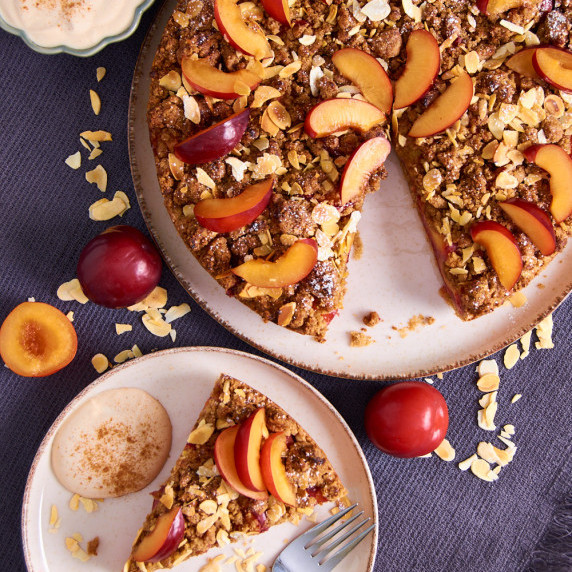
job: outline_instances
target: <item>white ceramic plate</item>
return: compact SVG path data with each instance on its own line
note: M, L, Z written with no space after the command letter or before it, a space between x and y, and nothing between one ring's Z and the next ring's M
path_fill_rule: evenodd
M100 0L85 0L74 7L69 8L72 12L68 20L60 15L65 9L61 8L62 2L43 3L30 0L1 0L0 5L0 27L8 32L21 37L28 46L39 53L47 54L66 53L77 56L88 57L93 55L109 44L125 39L133 33L139 24L142 14L153 4L154 0L110 0L105 4Z
M146 223L176 277L199 304L230 331L259 349L290 364L335 376L362 379L390 379L420 377L462 366L491 354L519 338L555 308L572 288L572 249L570 245L546 271L524 290L528 303L519 309L507 306L471 322L462 322L439 294L442 283L423 229L412 203L407 185L396 156L392 153L386 165L389 174L380 191L366 199L359 230L363 245L363 255L349 264L350 273L343 311L331 323L326 342L322 344L271 323L265 323L252 311L226 294L195 259L178 235L166 211L158 184L145 116L148 96L150 67L164 27L175 3L169 0L161 11L143 46L134 77L129 117L130 157L135 188ZM349 346L349 332L363 327L362 317L372 310L376 310L384 321L366 332L376 340L371 346L358 348ZM406 327L410 319L419 315L434 317L434 323L409 332L403 338L395 328Z
M151 506L150 492L156 490L167 477L220 373L224 372L244 381L265 394L297 419L324 450L348 490L350 499L358 504L377 523L377 505L375 491L366 460L354 435L336 410L318 392L302 379L286 369L262 358L231 350L216 348L173 348L148 355L117 367L103 375L79 394L64 410L47 433L35 457L25 490L22 519L22 530L25 558L29 572L94 572L119 572L128 557L133 539ZM55 434L66 417L89 398L103 391L120 387L134 387L142 389L159 399L168 412L173 426L173 440L170 457L160 474L150 485L141 491L122 498L104 500L97 512L88 514L81 508L75 513L67 506L72 495L57 482L50 465L51 445ZM288 541L312 525L304 519L298 528L288 523L273 527L262 535L248 538L248 544L264 554L260 561L269 566ZM345 572L372 572L377 545L377 531L368 536L344 563ZM86 541L99 535L100 543L98 556L85 563L78 563L65 548L64 539L79 531ZM179 572L197 572L207 561L207 555L192 559L176 567ZM61 525L56 534L48 532L51 505L57 506L61 520ZM235 548L245 548L245 542L239 541L223 550L214 550L207 554L210 558L222 552L229 557ZM329 505L315 511L321 520L329 515Z

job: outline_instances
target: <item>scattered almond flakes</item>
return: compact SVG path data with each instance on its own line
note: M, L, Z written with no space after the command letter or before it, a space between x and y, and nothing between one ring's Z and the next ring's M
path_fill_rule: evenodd
M494 359L487 360L483 360L478 364L477 369L479 376L482 376L488 373L493 373L498 375L499 373L498 365Z
M529 354L529 352L531 341L532 331L530 331L523 335L520 340L521 344L523 350L520 356L521 360L526 358Z
M478 459L478 457L475 453L468 458L458 463L458 466L461 471L465 471L469 469L471 467L472 463Z
M129 359L133 359L135 357L133 351L128 349L122 351L114 357L115 364L116 363L123 363Z
M78 279L76 277L70 281L64 283L60 285L57 291L57 296L60 300L65 301L71 301L73 300L83 304L87 303L89 300L84 294Z
M536 349L550 349L554 348L554 345L552 339L553 321L551 313L539 323L536 328L536 333L539 341L535 343Z
M489 392L498 390L499 386L500 380L499 376L493 373L487 373L479 378L477 382L477 386L480 391L485 392Z
M67 157L65 160L66 165L75 170L79 169L81 166L81 153L82 152L78 151L77 152Z
M89 157L88 155L88 160L92 160L100 156L103 152L101 148L94 148L90 153Z
M199 424L190 434L187 440L188 443L199 445L203 445L209 440L212 435L214 431L214 427L211 423L206 423L203 418L199 423Z
M99 96L95 91L90 89L89 92L90 97L90 101L92 108L93 111L96 116L100 114L101 108L101 100Z
M117 335L120 335L127 332L132 331L132 325L129 324L117 323L116 322L115 327Z
M95 202L89 208L89 218L95 221L104 221L109 220L117 216L122 216L130 207L129 199L125 193L121 191L117 191L111 201L105 198Z
M100 374L107 370L110 365L108 358L102 353L98 353L92 357L91 362L96 371Z
M66 548L69 550L73 557L78 559L83 562L87 562L92 556L82 549L77 538L78 535L76 534L71 537L66 537L65 542Z
M169 308L165 314L164 317L165 322L170 323L177 319L182 317L191 311L191 309L188 303L183 303L183 304Z
M511 344L507 349L504 355L504 364L507 369L512 369L520 359L520 352L517 344Z
M97 165L94 169L85 173L85 177L88 183L92 184L95 183L100 191L105 192L107 188L107 182L108 178L106 170L101 165Z
M518 308L519 308L525 305L527 301L526 295L521 291L518 291L511 295L509 299L513 307Z
M471 464L470 468L472 473L479 478L485 481L491 482L498 479L498 475L497 475L491 471L491 468L488 462L482 459L475 459Z
M211 559L209 558L207 563L199 569L199 572L221 572L221 569L218 563L226 557L222 553L214 558Z
M455 449L451 445L447 439L444 439L440 445L434 450L435 454L443 460L449 462L455 460Z
M104 141L112 141L112 134L106 131L99 130L97 131L85 131L80 133L80 137L90 142L95 141L99 142Z
M160 337L164 337L168 335L172 327L169 323L165 322L161 314L155 309L149 308L146 313L142 317L142 321L147 330L154 335Z
M76 493L74 494L73 494L69 502L69 508L73 511L77 511L79 508L79 503L80 495Z
M74 320L74 313L73 311L69 311L66 315L66 316L70 322L73 322Z
M98 509L98 505L96 501L95 500L79 496L79 500L84 509L87 513L91 513L97 511Z
M373 338L367 335L360 331L350 331L350 347L363 347L368 346L374 343L375 341Z
M517 402L522 396L522 394L515 394L511 400L512 405L513 404Z
M96 75L98 83L99 81L100 83L105 76L106 74L106 68L104 67L98 67L96 71Z

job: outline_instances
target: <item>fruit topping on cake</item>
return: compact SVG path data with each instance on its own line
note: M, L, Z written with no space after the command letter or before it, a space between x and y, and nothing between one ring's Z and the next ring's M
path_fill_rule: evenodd
M252 535L262 533L272 526L287 521L298 522L300 510L310 514L316 505L331 501L341 501L346 492L325 454L297 422L277 405L255 389L223 373L216 383L168 479L154 495L153 506L135 540L130 558L124 569L128 572L140 572L142 565L149 572L173 566L218 546L235 540L242 534Z
M411 137L417 138L433 136L443 131L455 123L468 109L474 93L473 81L468 73L464 71L455 78L447 88L414 122L408 134Z
M249 117L249 110L245 109L230 116L193 135L174 146L174 154L179 160L191 165L202 164L217 160L231 152L238 144L242 138L248 125Z
M194 207L194 215L201 226L214 232L225 233L238 229L253 222L264 210L270 201L275 180L273 176L261 182L249 186L233 198L206 198L199 201Z
M332 62L341 74L357 86L366 100L377 107L387 116L391 111L393 100L393 88L388 75L377 59L362 50L354 48L345 48L335 52L332 56Z
M254 72L244 69L238 70L234 72L224 72L215 67L206 59L197 59L183 58L181 65L184 76L189 84L200 93L222 99L234 99L240 96L245 90L250 91L254 90L261 82L261 78Z
M416 102L429 90L438 74L440 67L440 54L439 45L431 33L423 29L418 29L411 32L406 45L406 58L405 67L402 74L395 83L395 99L392 106L397 110L404 108Z

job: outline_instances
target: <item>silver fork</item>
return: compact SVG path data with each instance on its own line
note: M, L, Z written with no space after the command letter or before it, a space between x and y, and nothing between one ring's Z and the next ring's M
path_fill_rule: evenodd
M361 511L335 527L333 526L358 505L354 504L331 517L302 534L289 544L279 555L272 567L272 572L328 572L332 570L375 528L375 524L371 524L368 528L364 530L337 551L334 550L347 540L368 522L371 518L364 519L348 531L349 526L365 512ZM330 544L322 548L326 543ZM328 542L335 537L334 541ZM340 536L335 536L343 532Z

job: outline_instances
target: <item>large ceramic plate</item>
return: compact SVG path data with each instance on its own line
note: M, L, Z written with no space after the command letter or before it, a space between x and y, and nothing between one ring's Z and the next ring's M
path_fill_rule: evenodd
M143 47L133 80L129 122L130 156L135 187L143 214L149 229L175 275L197 302L230 331L263 351L293 365L331 375L359 379L385 379L419 377L461 366L491 354L520 337L557 306L572 288L572 247L568 247L524 292L529 302L522 308L503 307L491 314L470 322L461 322L439 293L442 283L422 227L411 201L407 185L396 157L392 152L387 165L389 176L380 190L366 199L359 231L363 244L363 253L360 260L350 260L348 289L341 315L333 320L325 343L321 344L271 323L265 323L253 312L228 296L196 261L177 233L165 209L157 181L145 116L151 63L165 24L175 3L171 0L163 7ZM349 332L363 327L362 316L373 310L377 311L384 321L366 332L376 340L369 347L349 347ZM413 317L421 314L435 319L433 324L400 334L396 329L404 328Z
M216 348L178 348L148 355L118 367L100 377L77 396L59 416L45 437L34 460L25 491L22 521L22 529L25 557L29 572L119 572L128 557L132 542L151 504L150 492L157 489L167 476L220 373L224 372L244 381L265 394L295 417L323 448L345 484L352 502L358 502L367 515L377 522L377 507L375 491L365 457L351 431L338 413L321 395L302 379L284 368L261 358L235 351ZM159 399L168 412L173 426L173 442L169 459L158 477L142 491L119 499L109 499L102 503L98 511L88 515L83 509L73 512L67 506L72 495L58 483L51 469L50 460L51 445L56 432L68 415L89 398L103 391L121 387L138 387ZM304 520L299 527L286 523L272 528L261 536L248 538L248 546L264 553L260 561L269 567L286 542L312 525ZM343 565L346 572L370 572L373 568L377 542L377 531L361 543ZM65 549L64 538L78 532L87 540L99 535L100 543L98 556L85 563L80 563ZM190 559L176 568L181 572L196 572L207 562L207 555ZM55 534L48 533L51 505L58 507L62 525ZM208 556L212 557L221 553L231 556L235 547L245 549L245 542L239 541L223 550L212 550ZM328 505L315 512L321 518L329 515Z

